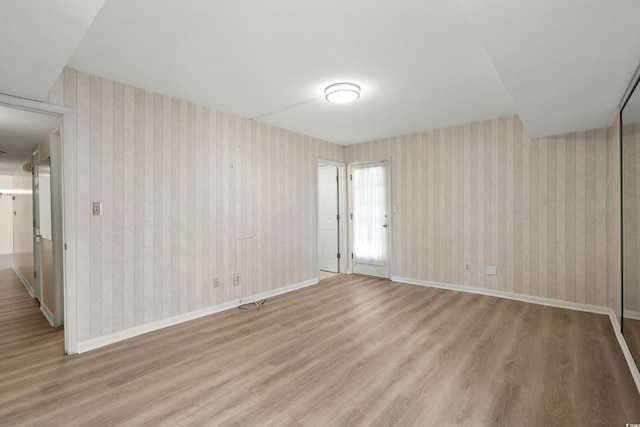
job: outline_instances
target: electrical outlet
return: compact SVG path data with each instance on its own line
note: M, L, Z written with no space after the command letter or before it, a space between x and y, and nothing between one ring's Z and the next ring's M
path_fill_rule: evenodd
M235 273L233 279L234 281L234 285L236 286L240 285L240 275L236 273L236 275Z
M217 277L213 279L213 286L214 288L218 288L220 286L220 282L218 277Z
M469 264L465 264L465 271L470 271L470 266Z

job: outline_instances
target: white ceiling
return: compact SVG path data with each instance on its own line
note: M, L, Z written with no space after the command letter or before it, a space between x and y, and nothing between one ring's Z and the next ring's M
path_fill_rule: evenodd
M0 175L13 175L16 171L29 156L34 148L43 141L53 129L59 118L57 116L16 109L0 105L0 151L5 151L8 156L0 156Z
M134 5L125 0L115 0L106 3L70 61L72 67L250 118L259 117L261 121L333 142L347 144L514 113L509 96L458 2L449 0L376 2L364 0L310 2L295 0L257 1L253 0L225 1L195 0L184 2L169 0L137 0ZM322 97L325 86L340 81L355 82L363 88L360 100L352 105L329 105ZM304 104L272 114L266 114L299 103Z
M50 89L79 43L105 0L1 0L0 8L0 92L7 94L38 100L46 100ZM8 152L8 156L0 156L0 175L12 175L28 156L36 145L44 140L57 117L19 110L15 110L0 106L0 151Z
M1 0L0 5L0 87L0 92L38 100L44 100L52 86L105 0Z
M544 136L610 126L619 104L640 59L640 0L541 0L525 1L503 0L461 0L499 74L526 129L533 136Z
M86 22L103 2L95 0L80 13L69 5L83 3L74 1L23 1L0 3L1 24L11 20L11 28L0 30L0 37L9 33L12 47L4 48L13 65L0 64L0 87L13 94L30 93L30 97L43 98L65 63L77 69L337 143L350 144L518 113L531 137L608 126L640 56L640 40L637 30L640 19L640 0L441 0L351 1L249 0L108 0L90 25ZM79 15L84 18L68 42L57 41L49 46L57 60L55 67L32 67L49 60L51 53L32 47L19 36L32 27L41 33L32 43L51 33L60 20L45 19L51 8L58 15ZM362 86L362 97L351 105L329 105L321 96L327 84L348 80ZM54 4L26 13L24 4ZM88 26L84 37L78 35Z

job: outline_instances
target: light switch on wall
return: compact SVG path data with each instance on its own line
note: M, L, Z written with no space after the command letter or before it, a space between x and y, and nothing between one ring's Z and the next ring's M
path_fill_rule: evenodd
M101 216L102 214L102 207L101 202L92 202L92 212L94 216Z
M486 265L486 274L489 275L497 275L497 267L494 265Z

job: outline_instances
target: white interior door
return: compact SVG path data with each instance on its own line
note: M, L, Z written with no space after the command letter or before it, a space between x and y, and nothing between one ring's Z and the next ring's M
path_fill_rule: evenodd
M389 204L388 161L381 162L356 164L349 165L350 189L349 195L350 223L350 243L353 273L362 274L386 278L390 278L389 253L389 231L390 227Z
M32 154L32 164L33 214L33 246L34 268L34 296L40 304L42 301L42 273L41 264L42 266L41 247L40 214L40 190L38 169L39 151L37 148Z
M318 250L319 258L319 269L326 271L339 273L339 212L338 175L338 168L330 165L318 165L318 236L319 246Z
M54 269L54 256L52 220L51 185L51 163L49 158L44 159L40 158L37 170L38 178L39 205L38 208L39 218L38 222L39 228L40 269L38 274L41 291L41 309L53 327L62 324L62 319L56 319L55 300L56 295Z

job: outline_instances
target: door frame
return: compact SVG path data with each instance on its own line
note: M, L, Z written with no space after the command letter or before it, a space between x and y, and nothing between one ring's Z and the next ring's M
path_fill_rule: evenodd
M59 173L51 177L52 215L53 222L52 229L54 239L54 270L58 261L58 273L62 278L62 293L63 305L65 354L77 354L77 293L76 270L76 209L75 154L76 150L75 129L75 117L71 108L13 96L5 94L0 94L0 105L16 109L52 115L59 118L59 143L50 145L52 170L56 166Z
M319 269L318 256L320 243L318 233L318 228L320 212L318 203L319 193L319 183L318 168L321 166L335 166L338 170L338 212L340 219L338 227L339 233L338 244L341 257L339 261L339 268L340 274L351 274L350 265L347 261L348 244L347 243L347 205L346 182L346 164L341 162L317 158L315 171L316 177L316 189L315 193L316 213L316 225L315 229L316 241L316 247L315 268L318 273L318 281L319 279Z
M383 159L367 161L359 161L347 163L348 173L351 174L352 167L356 166L381 163L386 163L387 170L386 179L387 218L388 230L387 228L388 236L387 246L388 260L388 274L385 278L390 279L392 275L392 239L392 232L393 228L392 217L391 188L392 184L391 177L391 158L383 158ZM353 272L353 261L351 255L353 248L353 230L350 225L348 236L348 267L350 274ZM349 182L348 209L351 214L352 211L353 196L352 193L352 186Z

